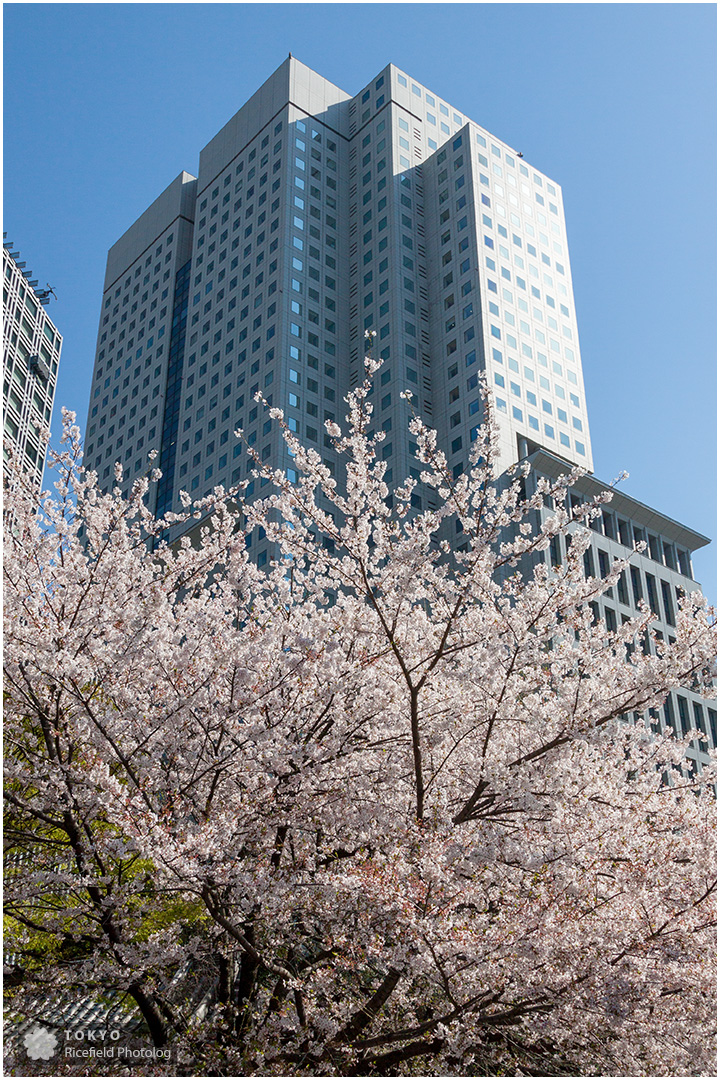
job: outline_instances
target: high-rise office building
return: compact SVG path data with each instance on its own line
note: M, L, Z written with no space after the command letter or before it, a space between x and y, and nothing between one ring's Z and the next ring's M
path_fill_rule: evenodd
M4 238L3 249L4 277L3 304L3 414L4 438L14 449L26 473L39 492L42 478L46 445L45 432L49 427L53 404L62 339L45 309L51 294L47 289L41 289L10 241ZM7 461L8 449L5 445L3 459Z
M181 488L196 496L243 478L248 465L232 434L239 425L265 461L292 468L281 440L253 399L258 389L284 409L292 428L310 443L324 449L324 420L342 418L344 393L361 378L366 331L375 330L375 350L385 361L374 391L377 423L388 431L383 450L396 481L416 469L401 390L412 389L420 415L438 429L455 471L462 471L480 414L477 376L486 371L500 428L503 467L539 446L591 468L592 462L560 188L514 151L391 64L353 98L290 57L201 152L198 179L183 172L112 248L108 260L87 429L87 461L109 485L115 459L123 461L128 485L146 467L148 450L157 449L164 475L157 494L157 510L176 509Z

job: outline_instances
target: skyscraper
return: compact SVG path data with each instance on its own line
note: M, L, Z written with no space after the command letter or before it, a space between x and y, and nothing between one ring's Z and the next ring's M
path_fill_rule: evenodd
M45 309L50 295L49 290L38 288L38 282L20 259L19 253L12 250L14 245L5 238L3 246L4 280L3 303L3 415L4 437L14 449L26 473L39 492L42 478L46 444L44 433L49 427L53 404L62 339ZM4 450L4 461L8 456L7 446Z
M375 348L385 362L374 391L377 422L388 431L383 451L396 481L416 469L401 390L412 389L421 416L437 428L456 472L462 471L479 417L478 375L486 370L501 435L503 467L539 446L591 468L592 462L560 188L506 145L390 64L353 98L290 57L201 152L198 179L182 172L109 252L87 431L87 460L107 486L115 459L123 460L128 483L146 468L148 450L157 449L164 476L157 494L157 510L176 509L181 488L198 497L220 482L228 486L244 477L247 463L231 434L240 425L263 459L291 468L284 446L252 398L258 389L285 409L291 427L322 450L324 420L342 417L344 395L362 376L365 332L376 331Z

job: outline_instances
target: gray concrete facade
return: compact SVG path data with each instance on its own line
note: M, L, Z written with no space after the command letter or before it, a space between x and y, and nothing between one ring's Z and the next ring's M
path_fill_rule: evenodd
M110 249L107 262L96 354L86 431L85 465L95 471L104 490L114 485L114 462L123 464L125 490L148 469L149 454L154 451L160 461L167 457L170 441L163 443L166 415L177 395L168 394L172 389L171 345L183 326L177 303L184 293L179 273L191 258L196 187L196 179L183 171Z

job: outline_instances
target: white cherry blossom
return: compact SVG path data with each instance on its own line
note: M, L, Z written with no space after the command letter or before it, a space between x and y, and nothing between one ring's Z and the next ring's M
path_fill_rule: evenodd
M215 493L157 522L144 504L153 479L137 480L129 498L99 491L95 474L81 470L80 434L68 413L60 452L54 456L55 494L44 494L39 512L18 474L6 498L5 601L5 754L8 942L18 960L10 1007L22 1016L55 991L74 1001L114 991L138 1009L155 1044L172 1047L172 1062L151 1067L200 1075L713 1075L714 800L711 769L688 780L681 770L686 744L632 721L681 685L712 693L713 617L699 593L681 601L675 642L650 655L626 649L653 624L646 608L614 634L593 622L590 604L618 577L585 579L582 555L589 538L579 527L563 568L551 570L536 556L570 523L562 498L578 472L523 497L522 469L506 484L495 478L497 434L482 427L467 475L453 480L434 433L411 419L425 483L440 499L437 509L411 513L412 480L390 492L365 384L350 396L347 426L327 425L342 465L335 480L316 452L300 444L276 409L299 480L255 466L271 480L266 499L247 503L243 489ZM246 542L262 526L278 557L268 569L257 569ZM558 508L539 531L526 528L546 495ZM194 539L167 546L168 527L181 521L195 526ZM458 520L467 544L462 553L449 550Z

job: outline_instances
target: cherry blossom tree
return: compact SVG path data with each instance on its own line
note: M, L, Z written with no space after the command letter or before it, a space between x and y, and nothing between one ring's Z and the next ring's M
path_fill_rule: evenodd
M68 413L61 450L53 456L56 492L36 508L18 473L6 497L5 612L7 871L5 902L11 946L18 958L10 1008L28 1016L40 992L127 1002L138 1013L153 1044L172 1048L172 1061L141 1066L174 1075L713 1075L714 800L710 768L689 779L681 768L687 745L667 732L654 735L640 718L677 686L710 693L714 618L699 593L681 601L675 641L646 654L632 643L652 632L653 614L645 608L614 633L594 621L591 607L627 564L616 562L608 578L585 578L587 523L604 500L567 511L565 495L578 473L526 493L522 466L508 479L496 479L497 437L491 423L480 429L466 474L454 480L432 431L410 419L426 484L439 508L415 512L412 479L390 491L365 384L350 395L346 429L327 423L344 474L337 482L316 452L300 444L277 411L299 480L256 466L269 495L251 502L241 484L157 521L145 506L153 472L124 499L119 486L103 495L94 473L82 471L80 435ZM268 568L258 569L246 542L262 527L277 556ZM566 563L550 569L542 556L555 534L573 533ZM538 530L531 523L544 498L557 510ZM180 521L186 537L168 545L168 530ZM459 552L448 541L458 530L467 542Z

